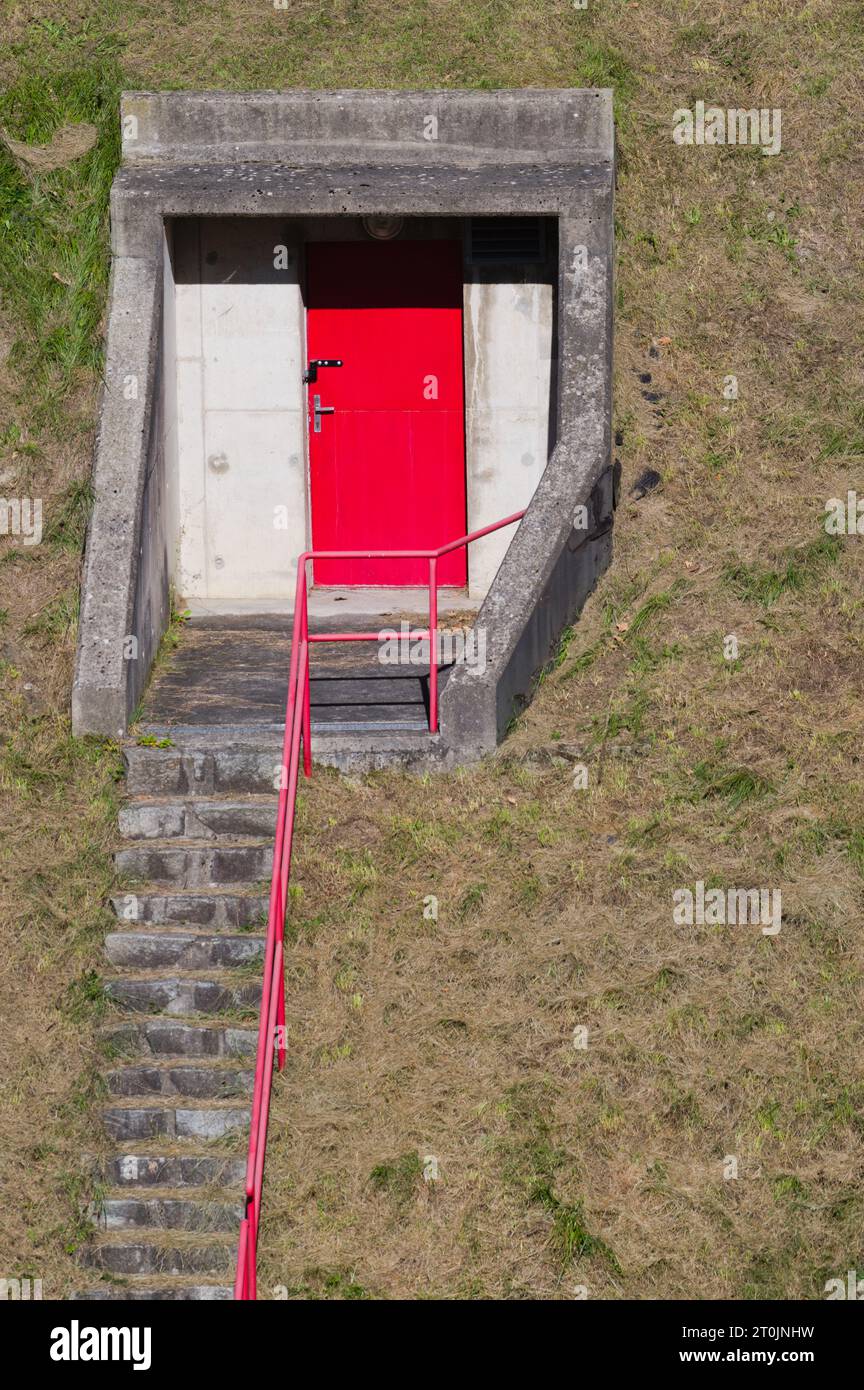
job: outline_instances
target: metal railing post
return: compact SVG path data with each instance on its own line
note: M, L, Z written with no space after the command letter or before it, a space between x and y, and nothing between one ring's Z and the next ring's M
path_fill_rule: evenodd
M311 706L308 631L308 593L306 577L306 569L304 564L303 576L302 631L301 640L305 645L306 660L305 671L305 686L303 698L302 721L303 755L304 777L311 777L312 768L311 745Z
M284 982L284 963L280 953L279 960L279 978L277 988L277 998L276 1037L274 1041L277 1051L277 1067L279 1071L284 1069L286 1051L285 1042L285 1005ZM278 920L277 943L280 947L284 941L284 923L286 907L280 890Z
M429 678L429 724L431 733L438 733L438 677L437 624L438 620L437 605L437 556L429 560L429 657L430 661Z
M253 1301L257 1299L257 1236L258 1212L249 1224L248 1233L247 1256L248 1263L246 1285L246 1299Z
M249 1224L248 1217L244 1217L241 1222L240 1227L237 1262L234 1289L234 1299L240 1301L246 1298L248 1274L248 1244Z

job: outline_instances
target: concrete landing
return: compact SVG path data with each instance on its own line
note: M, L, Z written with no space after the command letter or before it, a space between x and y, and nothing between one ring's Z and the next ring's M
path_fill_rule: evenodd
M282 615L193 616L184 627L178 648L156 673L145 699L139 724L144 733L191 726L201 729L242 730L243 726L277 728L284 723L291 645L291 621ZM313 733L420 732L428 731L428 665L381 665L376 643L319 645L312 650L310 684ZM415 627L425 627L424 615L397 611L386 616L354 613L321 620L310 614L312 631L374 631L380 627L397 629L403 619ZM446 625L456 625L455 615L446 617ZM465 612L464 621L470 623L472 615Z
M315 630L316 621L337 620L341 625L347 616L361 616L370 620L369 630L399 622L401 616L407 613L414 615L426 614L428 605L428 591L421 587L388 588L355 586L348 588L312 588L307 596L311 628ZM190 612L193 618L208 617L256 617L264 615L275 615L292 618L294 601L293 593L290 597L269 599L184 599L178 606ZM480 606L480 600L470 598L465 590L440 588L438 592L438 611L441 616L464 615L466 621L472 620ZM418 625L427 626L426 615L421 623L417 616Z

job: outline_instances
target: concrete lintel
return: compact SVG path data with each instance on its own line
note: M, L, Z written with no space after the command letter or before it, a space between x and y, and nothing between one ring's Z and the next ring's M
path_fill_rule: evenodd
M117 257L113 262L110 291L111 310L93 477L96 498L88 530L72 702L73 727L78 734L122 735L147 675L144 659L129 659L133 649L123 643L134 634L135 593L139 559L142 500L147 473L161 311L161 268L153 261Z
M613 128L611 94L607 89L509 89L494 91L433 90L408 92L381 90L222 92L126 92L120 106L124 164L171 162L178 164L246 162L336 164L353 162L360 148L376 162L477 165L487 163L613 161Z
M112 192L112 248L115 255L158 256L159 226L164 217L208 217L253 216L284 217L397 215L406 216L562 215L585 206L596 189L609 189L613 171L605 165L523 165L466 169L455 166L366 166L292 168L280 165L228 165L212 166L154 166L120 170Z

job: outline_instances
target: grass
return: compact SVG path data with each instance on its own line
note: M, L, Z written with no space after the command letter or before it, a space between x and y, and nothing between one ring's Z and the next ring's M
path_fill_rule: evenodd
M416 1194L423 1175L423 1163L421 1157L412 1150L396 1159L377 1164L372 1169L369 1180L374 1191L385 1193L392 1202L397 1210L404 1209Z
M90 479L74 479L56 501L49 527L44 538L48 544L79 557L83 549L87 525L94 498L94 493Z
M92 1176L82 1166L82 1154L99 1152L102 1144L93 1122L95 1045L93 1029L106 1008L101 978L102 941L108 918L103 902L113 879L108 851L116 826L117 749L93 741L70 738L65 719L54 716L29 719L18 697L8 691L0 701L0 874L3 884L0 913L4 966L0 989L0 1043L4 1051L4 1073L0 1096L0 1144L6 1157L4 1183L10 1184L0 1221L0 1246L9 1276L43 1278L45 1297L60 1296L73 1276L73 1251L89 1230L85 1207L93 1193Z
M776 0L769 22L722 2L704 19L671 3L574 7L551 0L334 0L287 7L133 0L33 7L10 1L0 71L0 125L16 138L44 144L67 122L93 123L98 144L70 167L31 176L0 150L0 492L44 498L45 542L29 548L0 538L0 865L2 930L0 1136L5 1154L0 1269L46 1280L46 1298L69 1291L90 1186L80 1156L94 1145L95 1038L118 763L116 748L69 736L68 702L107 276L107 193L117 160L116 101L121 87L467 87L614 85L619 140L615 411L624 476L612 566L497 757L477 769L420 782L389 773L345 781L318 771L304 796L291 908L288 1068L276 1081L262 1238L262 1286L279 1298L569 1298L583 1286L592 1298L821 1298L825 1279L860 1264L861 1093L855 1081L863 959L857 921L864 856L861 768L862 553L859 538L824 535L825 501L864 489L861 471L862 216L858 186L862 21L853 0L817 8ZM670 114L699 100L783 107L783 154L675 147ZM781 886L785 921L777 938L672 924L672 892L701 879L709 886ZM628 490L647 467L664 483L637 503ZM438 1159L439 1180L422 1180L427 1155ZM722 395L728 374L738 377L738 399Z
M98 370L101 358L100 325L107 281L107 196L119 154L116 111L121 74L105 45L96 47L102 56L78 66L59 37L54 44L45 46L48 71L39 68L40 47L31 48L16 81L0 95L0 124L20 139L35 144L47 142L60 124L92 121L101 133L96 147L73 167L31 176L21 170L5 148L0 148L0 226L4 239L4 253L0 260L0 288L6 316L29 331L16 339L9 362L25 385L31 427L46 424L63 428L65 400L83 377ZM72 513L79 511L88 483L80 479ZM63 534L63 511L55 518L55 534ZM58 71L51 59L63 62Z
M736 811L745 803L753 798L763 797L772 790L770 783L758 774L746 768L737 768L730 771L718 770L712 763L702 761L693 768L693 776L698 786L697 797L701 799L713 797L721 797L727 800L730 812Z
M777 565L765 567L755 564L735 564L728 566L724 572L724 580L736 595L744 600L770 607L787 594L799 594L823 576L828 568L838 562L841 544L838 538L826 535L809 542L801 547L785 551Z

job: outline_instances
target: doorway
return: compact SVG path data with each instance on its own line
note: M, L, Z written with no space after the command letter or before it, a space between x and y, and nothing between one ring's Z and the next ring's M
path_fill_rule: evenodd
M307 374L312 545L315 550L409 550L437 548L467 531L463 367L463 275L461 245L456 240L407 241L307 243ZM428 561L333 559L314 562L315 586L408 586L428 583ZM464 549L441 558L437 582L459 588L467 583L467 560Z

